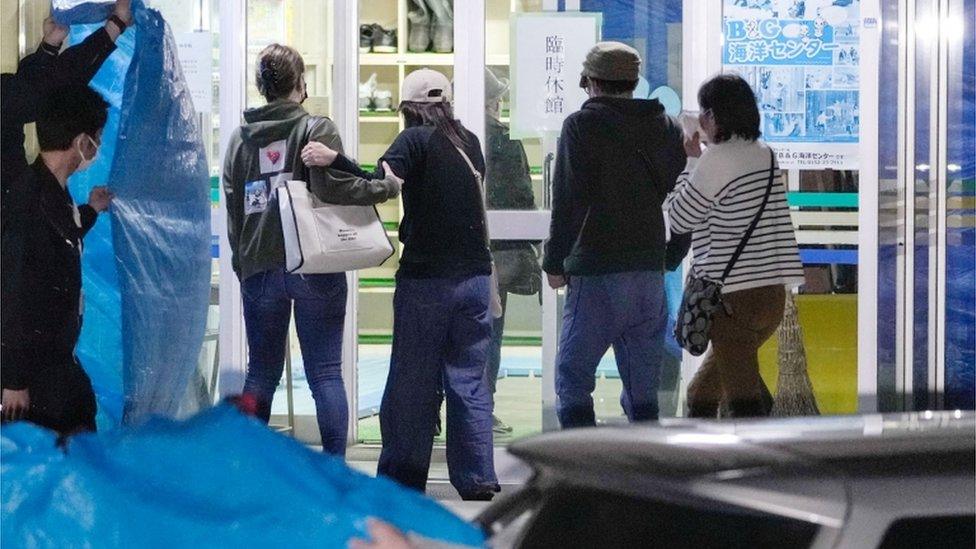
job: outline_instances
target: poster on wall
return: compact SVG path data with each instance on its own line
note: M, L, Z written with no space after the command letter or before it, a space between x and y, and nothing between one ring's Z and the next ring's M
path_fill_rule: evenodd
M763 138L777 150L780 167L800 169L857 169L860 125L860 0L723 0L723 71L738 73L750 83L758 98Z
M588 95L578 86L583 62L587 53L599 40L602 18L599 13L524 13L513 15L511 39L512 103L511 134L513 138L537 137L546 132L559 132L566 117L580 108Z
M198 113L210 113L213 101L213 36L210 32L197 31L175 35L179 59L184 78L191 94L194 106Z

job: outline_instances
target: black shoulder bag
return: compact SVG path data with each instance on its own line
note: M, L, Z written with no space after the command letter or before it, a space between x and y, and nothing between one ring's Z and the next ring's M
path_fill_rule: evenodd
M710 331L713 321L713 314L720 308L725 308L722 298L722 288L751 235L754 231L767 205L773 186L775 171L775 156L771 149L770 172L765 195L757 213L729 261L720 280L716 281L697 275L693 272L689 274L677 318L675 329L675 337L679 345L694 356L700 356L707 350L710 339Z

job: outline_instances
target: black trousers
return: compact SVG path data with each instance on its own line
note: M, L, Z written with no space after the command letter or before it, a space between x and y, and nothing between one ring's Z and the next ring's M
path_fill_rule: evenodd
M28 385L30 405L26 420L55 431L62 437L85 431L96 431L95 419L97 410L95 396L90 379L73 354L59 354L52 357L49 353L44 353L47 360L36 360L37 368L33 371Z

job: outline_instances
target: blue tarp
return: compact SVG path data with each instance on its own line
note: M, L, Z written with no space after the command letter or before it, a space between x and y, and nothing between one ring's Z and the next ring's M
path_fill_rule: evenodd
M467 545L483 545L483 534L430 499L382 478L375 479L349 469L341 460L309 449L292 439L273 432L229 406L216 407L184 422L154 418L139 427L73 437L64 453L54 447L54 434L26 423L7 425L0 432L0 543L5 547L317 547L345 547L351 537L365 538L365 519L372 516L424 537Z
M133 1L134 25L118 40L118 47L90 84L111 103L110 119L105 129L98 163L69 181L74 196L85 196L92 185L107 184L115 194L110 221L103 218L86 238L83 260L83 286L86 293L85 321L77 352L98 394L100 426L141 420L153 414L176 416L195 400L186 387L197 368L205 326L210 288L210 211L208 166L194 108L179 66L175 41L159 13ZM113 5L56 0L53 4L55 18L71 27L70 41L77 42L99 27Z

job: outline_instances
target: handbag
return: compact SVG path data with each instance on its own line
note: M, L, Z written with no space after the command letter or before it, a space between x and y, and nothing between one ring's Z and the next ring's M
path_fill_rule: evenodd
M701 356L708 348L714 313L721 308L730 314L722 299L722 286L742 252L746 244L756 227L767 205L773 186L775 170L775 155L770 149L770 173L765 194L758 211L726 266L720 280L716 281L697 275L693 272L689 274L678 313L674 335L679 345L694 356Z
M481 173L477 171L469 157L460 147L454 146L458 152L465 161L473 175L477 186L482 197L481 204L481 211L483 222L483 233L486 249L491 257L490 242L490 238L488 232L487 214L485 208L485 201L483 179ZM489 308L492 318L498 318L502 317L504 313L500 297L498 281L498 274L493 259L491 263Z
M282 231L284 238L286 262L285 268L288 273L303 274L337 273L379 266L394 254L394 248L381 221L375 205L338 205L325 203L310 191L308 171L300 157L301 149L308 143L311 133L320 119L310 118L293 160L293 171L292 180L277 188L277 194Z

